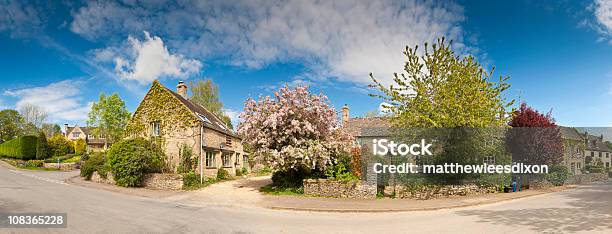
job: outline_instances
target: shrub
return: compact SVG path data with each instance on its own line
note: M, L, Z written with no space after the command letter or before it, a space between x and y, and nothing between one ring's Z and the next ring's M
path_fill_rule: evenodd
M587 167L587 171L589 171L589 173L604 173L605 171L604 167L600 165L590 165L588 166Z
M190 172L183 175L183 187L186 188L190 188L199 187L200 182L200 178L194 172Z
M36 158L37 144L37 136L23 136L18 138L5 142L0 145L0 156L2 156L20 159L27 160L34 159Z
M357 180L360 178L356 176L351 172L352 158L353 157L348 157L344 156L346 157L340 157L336 163L331 166L327 167L326 171L325 172L325 176L329 179L348 181L349 180Z
M38 138L37 137L36 155L36 159L43 160L41 159L45 159L51 156L50 148L47 141L46 136L47 135L43 132L40 132Z
M237 168L235 170L235 176L240 177L238 176L242 176L242 170Z
M105 161L105 155L102 153L97 153L90 157L89 160L83 162L80 169L80 175L86 179L86 180L90 180L92 175L93 175L93 172L98 171L99 174L104 177L106 176Z
M24 166L27 167L42 167L44 162L43 160L29 160L25 162Z
M223 168L219 168L217 174L217 178L218 180L222 180L229 179L230 176L228 171Z
M242 170L242 175L248 175L248 169L245 167L243 167Z
M74 148L71 142L68 140L63 136L59 134L56 134L48 140L48 143L50 148L53 155L54 156L62 156L68 154L74 153Z
M296 170L278 171L274 172L272 176L272 185L276 187L284 188L288 188L303 187L303 179L310 177L323 177L322 173L317 171L313 173L313 171L305 168L300 167Z
M164 157L162 151L151 142L146 140L143 138L135 138L121 141L116 143L109 149L107 157L109 167L113 175L117 185L127 187L140 186L143 175L149 172L158 172L163 169Z
M74 150L75 154L79 155L83 155L85 153L86 149L86 141L83 139L79 139L73 142Z
M556 186L560 186L564 184L568 177L570 173L567 167L566 167L562 165L554 165L549 167L549 172L546 176L546 179L554 185Z

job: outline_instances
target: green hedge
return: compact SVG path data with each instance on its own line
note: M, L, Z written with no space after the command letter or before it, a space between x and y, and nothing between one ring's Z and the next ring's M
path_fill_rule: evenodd
M26 160L36 159L37 143L37 136L23 136L18 138L8 141L0 145L0 156L8 157Z

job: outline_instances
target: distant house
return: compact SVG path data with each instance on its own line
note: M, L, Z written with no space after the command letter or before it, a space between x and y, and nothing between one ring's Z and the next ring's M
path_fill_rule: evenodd
M64 135L68 140L75 141L79 139L84 139L87 145L87 149L93 151L102 151L109 147L106 143L106 139L104 135L96 135L93 133L95 128L87 127L81 127L75 124L72 128L68 124L64 124Z
M178 83L176 92L165 87L155 80L127 125L125 133L127 137L142 137L160 142L171 166L176 169L180 162L180 149L185 146L189 147L202 165L197 166L197 174L202 167L204 175L215 176L219 168L224 168L231 174L235 174L236 169L248 168L248 156L243 150L242 139L217 116L203 107L189 100L187 96L187 86L182 81Z
M597 136L589 135L587 131L582 135L586 146L585 151L585 161L589 164L593 165L597 163L601 163L601 165L608 169L612 166L612 150L604 143L603 139L603 135Z

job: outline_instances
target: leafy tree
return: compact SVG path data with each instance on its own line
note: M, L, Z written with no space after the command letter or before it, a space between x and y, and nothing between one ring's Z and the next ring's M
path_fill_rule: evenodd
M54 156L65 156L63 155L74 153L74 148L71 142L68 140L63 136L59 134L57 134L47 140L50 148L53 155Z
M0 139L3 141L7 141L13 139L18 136L22 134L24 121L22 116L17 111L9 109L4 110L0 111Z
M43 123L47 119L48 115L46 111L42 108L38 106L29 103L25 103L27 104L22 105L19 109L20 114L23 116L24 120L26 123L30 123L38 128L41 128Z
M88 115L87 126L95 126L92 131L96 135L105 135L107 140L105 143L113 143L119 141L122 137L123 131L130 117L130 112L128 111L124 102L117 93L107 96L103 93L99 96L99 101L93 104Z
M245 103L244 112L240 115L245 121L238 126L238 133L244 137L244 142L253 148L253 155L274 169L291 173L304 170L314 170L322 172L329 166L333 164L339 156L349 151L350 143L350 136L340 129L335 109L330 106L328 99L324 94L314 95L310 93L306 87L297 87L293 89L286 86L275 92L273 98L268 96L257 101L249 98Z
M205 80L198 80L194 83L195 82L190 82L190 86L192 95L190 100L204 107L216 115L224 121L229 128L233 128L230 117L226 115L223 109L223 103L219 99L219 95L218 86L212 82L209 78Z
M43 123L41 127L41 131L43 131L46 135L49 138L57 134L61 134L61 128L59 125L55 124L47 123Z
M83 139L77 139L77 140L73 142L74 148L74 150L75 154L82 155L85 153L86 149L86 141Z
M45 159L51 156L50 148L46 138L46 136L44 132L40 132L37 139L36 158L37 160Z
M480 127L501 126L507 123L506 109L512 105L514 101L506 101L502 94L511 86L507 83L508 77L500 77L498 81L492 81L494 68L489 72L472 56L461 57L452 50L451 43L446 43L442 37L429 48L426 42L424 55L419 56L418 46L411 48L407 47L404 53L407 58L404 68L405 72L400 75L396 73L393 78L394 84L388 87L379 82L371 73L370 75L375 84L370 86L379 88L382 94L371 94L371 96L380 97L388 103L383 105L395 116L394 124L401 127L431 127L442 128L465 127Z
M512 158L514 162L529 164L539 164L556 165L562 162L563 158L563 139L562 141L560 130L555 123L550 112L545 115L529 107L526 103L522 103L519 109L512 113L512 120L508 123L512 128L506 132L506 137L507 151L512 154Z

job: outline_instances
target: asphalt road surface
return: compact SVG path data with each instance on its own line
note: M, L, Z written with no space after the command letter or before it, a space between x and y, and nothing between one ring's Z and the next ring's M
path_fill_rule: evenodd
M580 187L576 189L494 204L459 209L415 212L387 213L330 213L279 211L266 209L211 206L189 206L166 200L140 197L68 184L62 182L65 177L72 174L38 171L17 171L0 166L0 213L39 212L64 212L68 214L68 228L54 229L0 229L0 233L530 233L534 232L565 233L583 232L588 233L612 233L612 183L608 182Z

